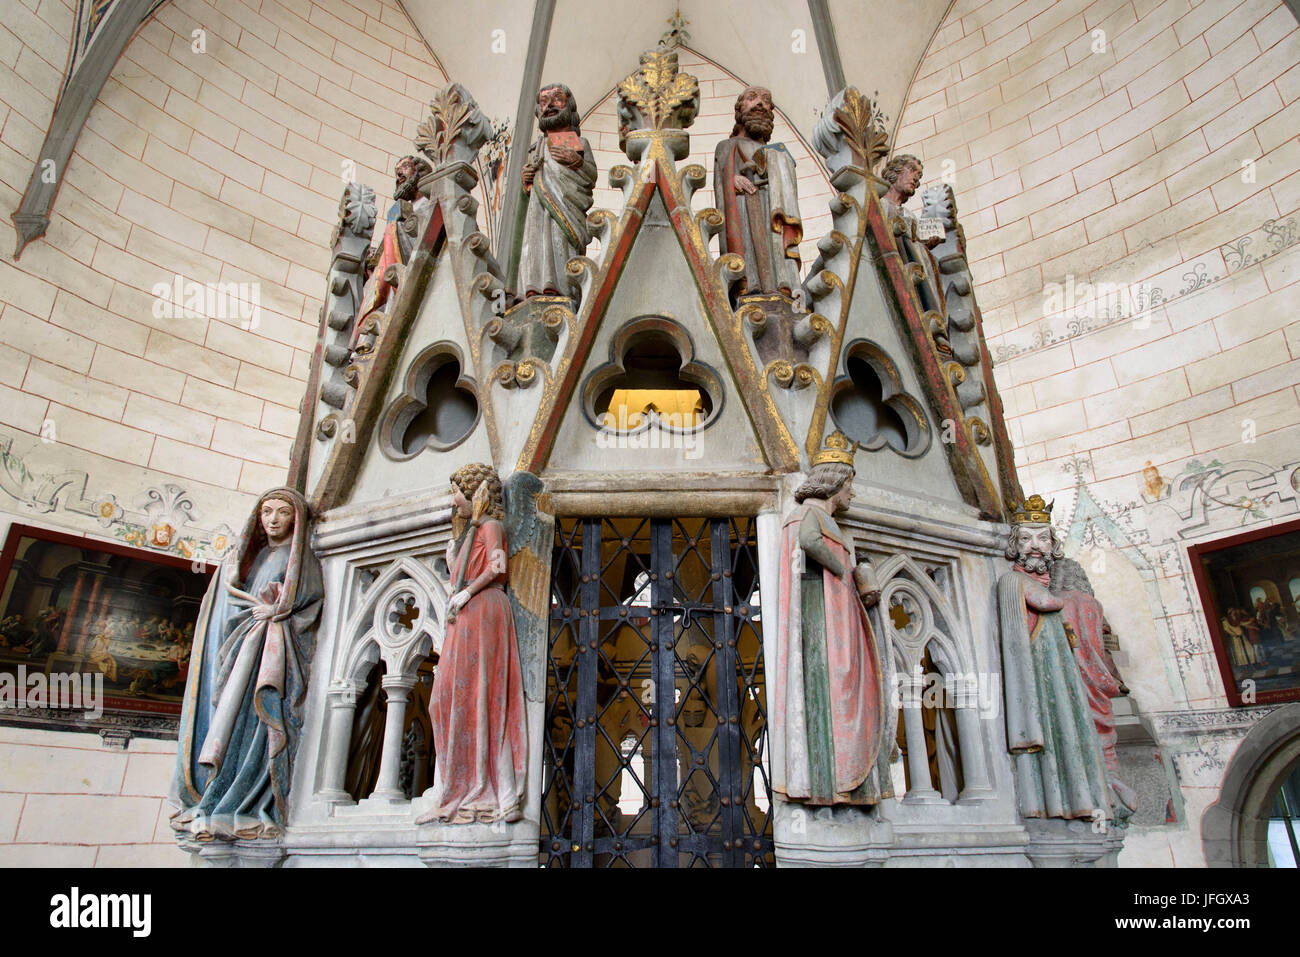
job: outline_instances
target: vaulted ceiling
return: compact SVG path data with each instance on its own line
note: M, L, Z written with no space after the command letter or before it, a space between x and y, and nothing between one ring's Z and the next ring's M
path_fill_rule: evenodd
M637 64L640 53L657 45L678 8L685 22L686 44L746 82L769 86L778 106L805 137L810 136L817 114L829 96L807 0L588 0L557 0L542 77L569 85L584 111L606 96ZM534 0L403 0L403 5L452 80L463 82L489 116L500 119L514 119L533 18ZM952 0L912 0L902 9L897 0L828 0L829 13L846 80L866 92L879 92L880 104L893 123L899 115L912 77Z

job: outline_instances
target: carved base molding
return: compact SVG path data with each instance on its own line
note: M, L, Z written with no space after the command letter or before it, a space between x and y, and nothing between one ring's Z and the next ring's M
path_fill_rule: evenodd
M537 868L540 829L538 823L526 820L512 823L472 824L428 824L420 827L418 840L420 860L428 867L496 867Z
M879 819L877 810L853 807L823 808L804 807L778 800L775 807L774 824L775 851L778 867L881 867L889 858L894 839L893 825Z
M192 854L191 862L196 866L219 868L270 868L282 866L287 852L281 841L238 841L234 842L216 841L201 844L188 840L180 840L181 847Z
M1123 846L1124 831L1116 827L1097 833L1089 822L1050 819L1026 821L1025 828L1030 838L1024 852L1036 868L1082 867L1116 867L1119 853Z

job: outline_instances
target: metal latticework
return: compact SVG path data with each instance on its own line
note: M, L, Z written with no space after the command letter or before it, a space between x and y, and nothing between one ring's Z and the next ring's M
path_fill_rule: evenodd
M552 623L549 647L541 859L542 866L603 867L769 866L774 862L771 817L772 800L766 756L766 708L759 599L756 522L751 518L732 519L559 519L552 570Z

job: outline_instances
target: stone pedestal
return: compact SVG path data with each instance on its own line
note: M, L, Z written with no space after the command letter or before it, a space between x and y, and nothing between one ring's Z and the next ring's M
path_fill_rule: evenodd
M539 829L536 822L524 821L512 823L470 824L428 824L420 826L417 841L420 859L427 867L505 867L534 868L538 867Z
M281 841L259 841L215 841L204 843L193 842L192 846L183 843L181 847L192 852L191 862L197 866L220 868L268 868L280 866L284 862L286 851Z
M1045 868L1058 867L1116 867L1118 854L1123 845L1123 830L1112 826L1099 831L1092 823L1079 820L1047 819L1025 821L1025 828L1030 838L1024 851L1035 867Z
M776 858L779 867L879 867L885 863L894 840L892 824L879 819L877 810L850 806L831 808L806 807L777 800L774 827Z

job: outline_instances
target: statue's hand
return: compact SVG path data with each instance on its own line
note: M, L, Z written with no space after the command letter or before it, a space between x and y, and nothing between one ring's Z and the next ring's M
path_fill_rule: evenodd
M736 191L743 194L750 195L757 193L757 188L753 182L745 176L739 175L733 176L733 185Z
M523 168L522 173L522 178L525 188L530 188L533 182L536 172L536 167L530 164L526 164Z
M550 146L551 154L556 161L562 165L573 168L581 167L582 163L582 153L579 151L564 145L556 144Z
M269 604L257 604L252 607L252 617L258 621L268 621L273 617L275 609L273 605Z
M468 590L462 589L454 594L450 600L449 604L448 619L453 620L471 597Z

